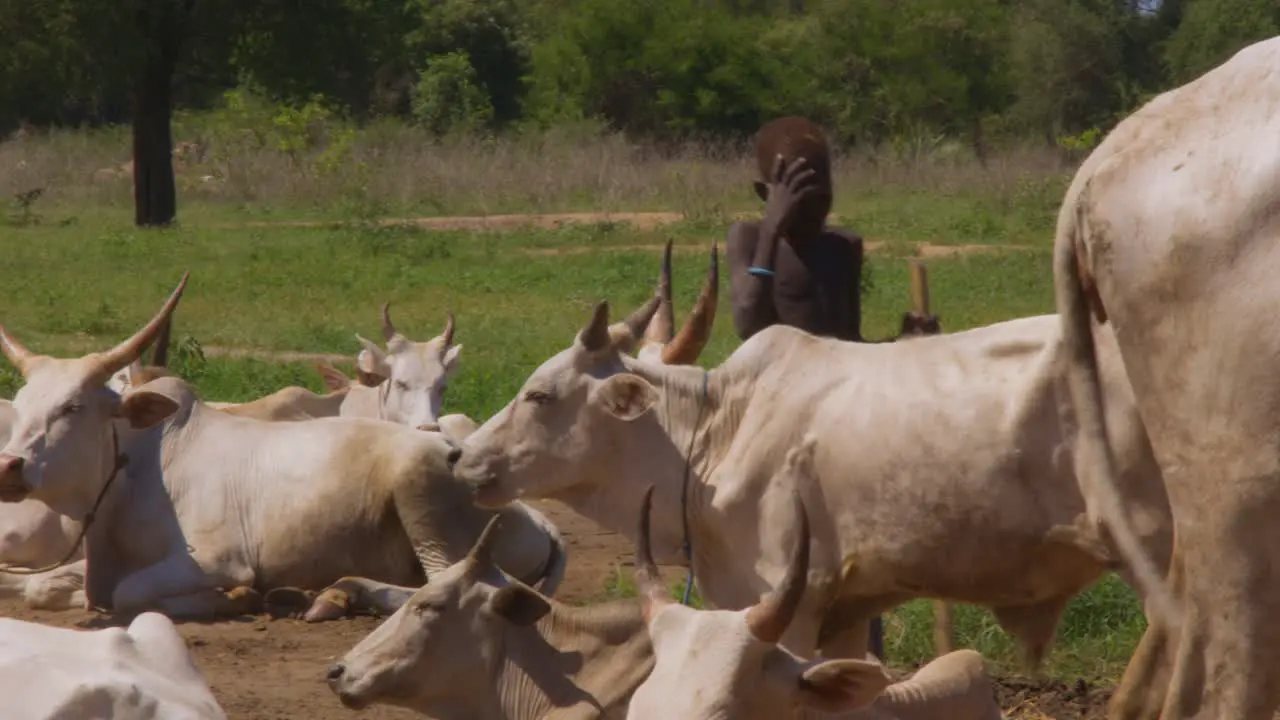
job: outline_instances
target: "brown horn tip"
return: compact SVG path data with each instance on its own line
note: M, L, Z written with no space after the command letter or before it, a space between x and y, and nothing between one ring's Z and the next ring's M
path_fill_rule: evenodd
M694 364L709 341L715 318L718 301L718 283L719 275L717 243L713 241L711 249L711 257L703 287L693 310L678 334L664 349L662 355L662 363L671 365Z
M672 297L671 268L671 258L673 246L673 240L669 239L666 243L656 291L656 295L660 298L659 306L644 333L644 340L649 343L664 345L672 340L674 332L674 309Z
M608 346L610 341L608 326L609 309L607 300L602 300L594 307L592 316L588 324L579 334L579 339L586 350L591 351L601 350Z
M445 349L449 348L452 344L455 330L455 319L454 314L450 311L446 311L447 318L445 327L442 334L443 338L443 345Z
M175 289L157 314L141 329L131 337L99 356L100 370L104 376L109 377L140 357L145 348L155 340L163 325L177 307L189 280L190 272L186 271Z
M762 600L749 610L746 617L748 627L753 636L762 642L777 643L789 626L805 592L809 559L810 530L807 513L799 494L795 493L792 498L796 508L798 528L798 539L785 575L781 583Z
M396 334L396 330L390 318L389 311L389 301L385 301L381 309L382 330L385 341L390 341Z
M490 519L478 537L468 554L468 558L475 564L486 566L491 564L491 555L492 545L496 537L496 531L500 523L501 516L495 513Z
M651 550L650 521L652 498L654 486L650 483L645 489L642 499L636 545L635 578L646 622L650 621L658 609L671 601L666 589L661 583L659 571L653 559Z

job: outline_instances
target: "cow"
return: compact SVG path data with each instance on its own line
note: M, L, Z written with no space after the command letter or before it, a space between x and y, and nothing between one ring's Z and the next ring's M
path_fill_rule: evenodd
M645 621L655 656L654 668L634 692L626 720L657 720L674 717L690 720L736 719L761 720L792 716L800 708L825 713L853 713L866 720L1002 720L981 655L971 649L948 653L921 668L910 680L894 683L883 665L874 658L805 660L777 644L797 611L806 587L811 540L807 513L798 489L813 478L813 459L817 438L811 434L789 451L776 487L793 509L796 531L788 564L780 584L755 605L739 611L693 609L673 602L660 577L650 549L649 524L653 485L644 490L637 539L636 578Z
M36 355L0 326L0 348L27 381L13 401L19 421L0 455L0 502L35 499L87 525L87 554L94 558L85 579L86 601L124 615L157 608L174 618L244 613L261 600L257 588L321 588L346 575L365 575L382 582L417 585L464 554L493 512L473 507L466 488L451 479L446 460L457 449L442 434L361 418L325 418L284 424L239 417L204 407L187 382L172 376L134 385L122 398L102 385L111 375L132 362L176 304L188 280L186 275L156 317L129 339L109 351L69 360ZM496 512L508 521L499 540L499 561L515 575L553 591L564 571L564 543L550 521L529 507L514 505ZM113 483L125 488L110 494Z
M1280 507L1280 392L1274 378L1280 342L1271 313L1280 303L1280 142L1280 37L1251 44L1190 82L1156 96L1118 124L1078 168L1058 213L1053 272L1068 363L1071 397L1080 421L1079 458L1091 519L1109 531L1146 588L1149 625L1110 704L1111 717L1180 719L1194 717L1262 720L1280 707L1280 628L1273 620L1280 603L1280 525L1274 520ZM1099 367L1106 368L1094 336L1112 329L1166 485L1174 523L1175 546L1171 563L1145 552L1131 525L1132 498L1117 482L1109 418L1099 412Z
M125 628L113 627L89 631L61 628L8 618L0 618L0 692L4 697L4 716L29 720L53 720L65 718L112 718L124 720L226 720L226 716L193 659L184 640L168 617L155 613L141 613Z
M658 364L628 356L658 306L656 297L619 323L610 326L607 301L599 303L571 346L546 361L529 376L517 396L464 441L453 474L474 487L478 504L495 508L520 497L557 498L608 529L629 534L644 477L657 477L658 547L667 562L691 567L702 598L718 608L746 608L775 583L785 565L776 548L791 519L780 511L769 483L788 448L807 432L819 433L819 487L812 492L817 550L805 608L790 629L787 648L807 657L818 647L826 657L863 657L868 619L916 596L987 606L1004 628L1021 640L1029 667L1039 666L1068 600L1109 570L1120 569L1112 548L1088 522L1067 445L1071 417L1060 415L1061 322L1053 315L1024 318L960 332L921 337L902 343L865 344L818 338L786 325L767 328L743 344L715 370ZM1125 375L1108 345L1108 410L1113 443L1123 451L1125 481L1142 503L1141 533L1154 554L1167 554L1169 508Z
M641 604L632 599L585 607L567 605L545 596L502 572L491 560L489 546L497 519L492 519L468 556L404 600L397 611L326 670L326 683L344 705L355 710L379 704L405 707L435 718L463 717L479 720L532 720L551 717L623 718L633 693L654 667L654 654ZM909 681L889 686L878 706L910 708L914 719L942 705L960 713L945 716L952 720L987 720L986 716L964 713L964 704L992 703L980 655L966 650L930 664Z
M410 342L393 325L389 312L389 303L384 303L382 309L382 332L387 345L385 351L361 335L355 335L364 348L356 359L360 382L352 387L341 406L340 415L346 417L373 417L421 429L438 430L438 420L448 380L457 369L462 345L453 343L455 319L450 311L442 334L426 342Z
M478 720L534 720L551 717L568 717L622 720L631 694L653 667L653 654L638 603L633 598L580 608L557 602L502 572L492 560L491 547L497 520L492 519L466 558L433 577L431 582L402 600L398 610L326 670L327 684L344 705L355 710L378 704L409 708L430 717Z

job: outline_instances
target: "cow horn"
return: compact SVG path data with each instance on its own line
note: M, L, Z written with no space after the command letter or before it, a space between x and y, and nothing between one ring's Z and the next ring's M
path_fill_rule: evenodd
M799 532L797 544L793 551L790 563L781 584L747 612L746 621L751 634L762 642L771 643L778 642L790 624L806 588L809 556L810 532L808 518L803 503L798 494L793 496L796 509Z
M443 347L446 349L450 347L452 343L455 329L455 317L451 311L446 311L447 319L445 328L442 334L443 336Z
M148 344L154 341L163 325L176 308L180 300L189 278L189 271L183 273L183 277L164 305L148 324L131 337L99 356L100 371L104 376L109 377L139 357Z
M672 340L674 332L674 311L672 297L671 272L671 256L673 244L673 240L668 240L665 247L656 293L660 300L658 308L644 333L644 340L649 343L664 345Z
M642 500L636 547L635 578L646 622L650 621L660 607L671 602L666 588L662 585L657 567L652 556L650 538L650 520L652 497L654 487L651 483L645 490Z
M486 567L491 564L491 551L493 542L496 537L496 531L502 517L496 512L490 519L469 552L468 557L474 565Z
M661 300L656 294L647 301L624 320L624 324L634 340L640 338L657 311Z
M167 367L167 360L171 336L172 319L172 315L166 317L154 342L153 347L152 365L158 367Z
M389 301L385 301L381 309L382 325L382 330L385 341L389 342L397 333L396 329L391 321L389 313Z
M21 374L25 377L28 373L30 361L37 356L19 341L0 326L0 350Z
M669 365L694 364L709 340L716 313L718 298L718 247L713 241L710 262L704 285L694 308L677 336L662 351L662 362Z
M913 308L923 317L929 317L929 292L926 269L923 263L917 260L912 260L910 264L911 289Z
M592 317L587 327L581 331L579 337L585 349L589 351L595 351L603 349L608 346L610 339L608 328L608 321L609 309L607 300L602 300L594 308Z

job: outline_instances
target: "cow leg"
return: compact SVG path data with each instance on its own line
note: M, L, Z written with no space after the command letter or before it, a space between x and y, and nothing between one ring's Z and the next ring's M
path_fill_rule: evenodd
M226 584L238 586L227 592L216 590L217 580L206 573L184 548L161 561L128 575L119 582L112 593L112 608L114 612L130 616L157 607L172 618L204 618L242 615L261 606L261 597L250 587L233 582Z
M85 560L80 560L52 571L29 577L23 594L26 605L34 609L57 610L79 609L86 607L85 578Z
M990 608L998 621L1005 631L1017 638L1022 646L1024 671L1030 674L1038 674L1046 654L1052 643L1062 615L1073 594L1065 594L1034 604L1014 606L1002 606Z
M398 586L360 577L343 577L310 600L304 616L306 622L320 622L332 620L354 614L368 614L384 616L393 614L416 592L417 588ZM268 600L274 602L283 595L278 591L274 590L268 593Z
M1154 622L1149 624L1128 664L1121 680L1112 696L1108 706L1108 720L1158 720L1162 711L1163 702L1169 687L1171 663L1168 658L1171 636L1167 628L1159 623ZM1168 580L1171 590L1176 597L1181 597L1184 591L1183 563L1175 551L1170 561Z

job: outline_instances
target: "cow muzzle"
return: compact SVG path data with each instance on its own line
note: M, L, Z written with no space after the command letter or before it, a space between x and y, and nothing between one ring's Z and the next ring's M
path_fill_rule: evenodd
M15 503L24 500L30 494L30 489L25 482L23 476L23 471L26 459L6 454L0 454L0 502Z
M361 710L369 704L365 699L351 692L348 686L350 679L345 666L341 661L330 666L326 672L326 682L329 687L338 697L341 703L346 707L353 710Z

